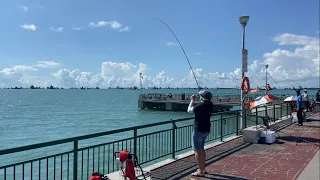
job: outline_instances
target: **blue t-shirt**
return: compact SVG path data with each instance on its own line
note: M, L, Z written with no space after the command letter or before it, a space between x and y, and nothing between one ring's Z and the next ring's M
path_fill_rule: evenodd
M302 95L299 95L297 98L296 104L296 108L301 109L305 108L304 107L304 102L302 100Z

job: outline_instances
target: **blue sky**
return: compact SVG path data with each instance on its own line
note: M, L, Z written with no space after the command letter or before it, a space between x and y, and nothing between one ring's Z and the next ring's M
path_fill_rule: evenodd
M0 70L16 65L31 65L38 61L55 61L63 64L63 68L80 70L95 73L101 73L101 63L106 61L119 62L130 62L134 64L145 63L151 70L148 75L153 76L164 70L168 76L175 78L183 78L190 71L187 62L179 46L167 46L168 41L176 42L173 36L165 26L152 18L160 18L170 26L179 38L194 68L202 68L204 72L230 72L241 67L241 26L238 21L238 17L242 15L249 15L250 19L246 31L246 47L249 51L249 64L256 60L263 61L263 54L273 51L280 47L277 43L272 42L272 38L280 34L287 33L312 37L318 37L317 31L319 27L319 0L302 1L298 0L284 0L278 1L274 0L262 1L247 0L239 1L205 0L201 1L179 0L171 1L167 0L157 1L138 0L134 1L112 0L79 1L67 0L42 1L38 0L16 1L6 1L1 3L0 19L2 23L0 30L1 35L0 46ZM91 28L87 26L91 22L96 23L100 21L116 21L130 28L130 32L123 32L107 27ZM36 31L26 30L20 27L25 24L33 24L37 26ZM49 30L52 28L64 27L62 32L56 32ZM37 73L44 73L57 71L55 68L47 71L38 71ZM72 26L85 28L79 31L72 30ZM289 50L293 50L297 47L287 46L281 46ZM23 10L22 6L26 6L28 10Z

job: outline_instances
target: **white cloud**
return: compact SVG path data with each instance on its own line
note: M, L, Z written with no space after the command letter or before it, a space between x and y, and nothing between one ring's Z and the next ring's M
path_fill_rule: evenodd
M20 27L27 30L36 31L37 30L37 26L33 24L25 24L21 26Z
M102 88L121 86L120 87L139 86L140 78L139 73L143 72L143 86L148 87L156 86L167 87L197 87L193 75L191 71L181 79L176 79L167 75L163 70L153 77L149 75L150 68L145 64L133 64L129 62L112 62L110 61L101 63L101 71L97 73L88 72L77 69L61 69L51 75L44 80L39 75L38 79L34 76L26 75L25 72L36 72L38 68L60 67L59 63L48 61L38 61L35 65L29 66L25 66L21 65L3 69L0 73L0 85L17 86L29 86L33 83L37 82L45 86L49 83L55 86L70 87L94 87L98 86ZM252 87L258 86L262 87L265 82L265 64L268 63L269 65L268 71L272 78L268 78L271 85L278 88L283 87L301 86L306 87L319 87L320 70L319 53L319 38L303 36L285 33L274 37L273 41L278 42L279 48L271 52L265 53L262 60L254 60L248 67L248 71L247 75L251 82ZM202 68L193 69L200 86L215 87L233 87L240 86L241 73L241 69L237 68L228 72L205 72ZM294 47L293 50L281 49L285 45L290 45Z
M127 26L125 26L125 27L120 29L119 31L122 32L130 32L130 30L131 28Z
M104 21L100 21L98 22L90 22L88 25L88 27L93 28L103 27L107 26L111 28L112 29L119 30L119 32L128 32L130 31L130 27L126 26L123 27L123 25L117 21L107 21L109 22Z
M74 30L78 31L84 29L80 27L72 27L72 30Z
M110 27L114 29L118 29L122 27L122 26L119 22L115 21L110 21L109 23Z
M54 28L52 27L51 26L50 30L56 32L62 32L63 31L63 27Z
M179 44L171 41L170 41L165 44L168 46L177 46Z
M101 27L107 26L109 23L104 21L100 21L96 23L92 22L90 22L88 26L92 28Z
M16 7L19 8L23 10L24 12L28 12L29 8L27 6L19 5Z
M34 67L41 68L56 68L62 66L62 64L60 63L58 63L54 61L38 61L36 65L32 66Z

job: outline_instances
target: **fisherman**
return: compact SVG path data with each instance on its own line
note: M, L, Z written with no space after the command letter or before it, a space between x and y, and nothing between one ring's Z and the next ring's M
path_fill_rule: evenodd
M297 114L298 122L299 126L302 126L303 124L303 118L302 114L304 107L303 98L301 94L300 93L300 89L296 89L297 98L296 105L297 110L298 108Z
M266 87L266 95L269 95L269 91L272 90L269 84L267 84Z
M311 112L310 108L310 104L309 97L307 91L307 89L304 89L303 99L305 102L307 112L309 112L309 109Z
M192 136L192 143L195 154L195 159L197 163L199 168L196 172L192 173L192 176L203 177L207 174L205 167L206 156L204 148L205 141L210 132L211 123L210 120L211 116L213 112L213 103L211 102L212 96L212 95L209 91L203 90L199 92L200 104L198 104L194 106L194 101L196 100L197 96L198 95L193 95L189 98L191 99L190 103L188 107L188 113L193 113L195 114L194 123L194 128Z

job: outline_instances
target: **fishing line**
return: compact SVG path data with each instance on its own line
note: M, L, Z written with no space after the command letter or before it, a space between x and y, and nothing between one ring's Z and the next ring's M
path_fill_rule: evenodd
M199 85L194 72L190 62L181 44L179 40L171 28L163 21L157 18L152 18L159 21L163 23L171 32L175 37L181 48L187 60L191 70L193 74L195 80L198 87L198 88L200 92L201 88Z
M290 94L285 90L287 89L282 88L272 76L268 73L267 73L271 78L280 88L281 89L283 89L286 93L286 94L290 96ZM290 82L289 84L291 84Z

